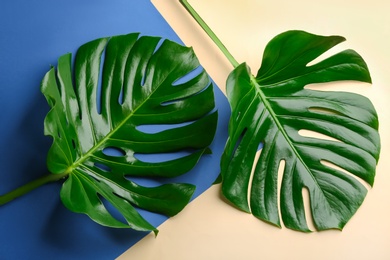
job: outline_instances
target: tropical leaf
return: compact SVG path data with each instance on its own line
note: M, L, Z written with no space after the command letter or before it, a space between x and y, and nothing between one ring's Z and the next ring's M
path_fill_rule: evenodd
M71 53L59 58L57 70L53 68L46 74L42 82L41 89L51 108L45 120L45 134L53 137L53 143L48 154L47 165L52 174L62 174L67 177L60 192L62 201L67 208L75 212L84 213L99 224L114 227L128 227L138 230L157 230L140 215L134 207L137 207L171 216L177 214L189 201L195 189L192 184L170 183L152 187L144 187L135 183L129 176L156 178L180 176L193 168L203 154L211 152L208 147L213 139L217 122L212 85L206 72L201 68L193 50L168 40L135 34L130 34L109 38L103 38L92 41L80 47L75 58L72 74ZM179 151L183 152L178 157L155 162L144 159L146 154L168 154ZM144 126L167 124L166 129L155 132L142 131ZM117 209L125 220L114 217L107 204Z
M313 65L307 65L325 52L345 39L338 36L319 36L300 31L288 31L276 37L266 46L261 67L255 78L245 63L237 66L227 79L227 93L232 109L232 116L229 125L229 138L221 161L222 191L225 197L240 209L277 226L281 226L280 215L286 227L297 230L308 232L307 218L312 217L315 226L318 230L333 229L342 229L364 200L367 190L362 182L372 185L374 181L375 169L379 157L380 145L377 114L371 102L365 97L352 93L311 90L304 87L309 84L344 80L371 81L368 69L364 61L356 52L349 50L342 51ZM304 189L308 189L311 216L305 216L303 194ZM308 130L332 138L312 137L301 134L300 130ZM279 177L278 170L283 160L284 164L283 170ZM256 153L262 145L260 156L256 159Z

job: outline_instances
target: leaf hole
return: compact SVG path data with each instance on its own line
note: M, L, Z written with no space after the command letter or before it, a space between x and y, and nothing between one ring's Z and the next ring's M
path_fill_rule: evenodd
M95 167L105 172L111 172L111 168L104 164L95 162L94 165ZM97 180L96 178L95 180Z
M97 113L100 114L101 114L102 108L102 87L104 62L105 60L106 49L104 49L101 55L99 70L98 80L97 84L96 97L96 105Z
M351 177L352 177L358 181L368 190L372 187L367 183L367 182L355 175L343 168L329 161L325 160L321 160L320 162L325 166L339 171L344 173L345 174L350 176Z
M147 72L146 68L145 71L143 73L140 84L142 86L144 86L146 81L146 70Z
M119 93L118 99L118 103L121 105L123 105L124 101L124 90L123 86L122 86Z
M264 142L260 142L258 146L257 151L260 151L264 146Z
M61 85L62 86L59 76L59 73L57 69L55 69L55 74L57 75L53 78L55 78L57 88L61 97L63 96L62 89Z
M146 81L147 76L147 72L150 64L150 59L147 64L147 65L142 73L142 76L140 84L142 86L144 86ZM165 40L164 39L160 39L157 43L154 50L152 55L153 55L158 51Z
M248 184L248 189L247 200L249 207L250 205L250 200L252 184L255 170L259 159L261 154L261 150L258 150L255 155L251 171Z
M158 163L170 161L182 158L191 154L194 152L189 149L185 150L184 150L176 152L167 153L149 154L135 153L134 156L137 160L147 163Z
M126 151L118 147L113 147L112 146L104 148L102 152L107 156L114 157L122 157L126 155Z
M72 139L72 145L73 149L76 149L76 144L74 139Z
M202 66L198 66L198 67L194 69L185 75L175 80L172 84L172 86L178 86L186 83L200 75L200 74L204 72L204 68Z
M210 85L207 85L207 86L198 92L191 95L185 96L177 99L169 100L165 101L160 103L161 106L166 106L173 105L173 104L177 106L177 109L180 109L180 104L183 100L199 95L203 92L207 90Z
M125 224L127 224L127 221L117 208L112 205L109 201L100 194L98 192L97 196L98 194L99 199L105 208L112 217L121 222ZM114 195L119 197L119 198L124 200L123 198L113 193Z
M308 227L311 231L317 230L316 225L315 227L314 221L311 210L310 193L309 189L307 187L303 187L302 190L302 196L303 200L304 208L306 223Z
M320 55L311 61L306 65L306 67L310 67L322 62L336 54L338 54L342 49L342 44L340 44L338 45L333 47Z
M146 187L151 187L149 188L161 186L163 184L168 181L169 182L170 180L165 179L167 178L157 178L159 177L153 178L148 178L136 176L129 176L125 175L125 179L126 179L137 184L138 185Z
M156 46L155 47L153 54L155 54L160 48L163 43L164 43L165 39L163 39L161 38L158 42Z
M76 85L76 80L74 68L75 68L76 57L77 55L68 54L70 55L71 62L70 60L71 66L72 69L73 67L72 75L70 78L70 80L72 84L72 88L73 92L75 95L77 100L75 106L79 108L80 106L80 100L79 98L80 96L77 90ZM77 117L80 120L82 120L82 113L80 109L77 109L78 112Z
M303 129L302 129L298 131L298 133L299 135L304 137L315 138L325 140L333 141L338 142L342 142L340 140L330 136L317 132L311 130Z
M188 121L190 122L186 122L177 124L156 124L140 125L136 127L137 130L144 133L149 134L155 134L163 131L168 130L174 129L186 126L191 124L194 121Z
M282 226L283 224L281 213L281 194L282 182L284 174L285 168L285 160L281 160L279 163L278 169L277 180L277 189L278 193L277 200L278 213L281 224Z

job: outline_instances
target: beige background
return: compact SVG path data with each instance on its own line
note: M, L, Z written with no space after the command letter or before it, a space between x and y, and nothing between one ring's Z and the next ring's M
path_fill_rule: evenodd
M263 50L267 42L276 35L287 30L298 29L321 35L341 35L347 38L347 42L343 43L332 52L350 47L361 54L369 66L373 80L373 85L356 83L329 84L326 88L356 92L371 98L378 112L380 120L380 130L382 145L381 158L378 165L374 188L370 190L364 203L342 232L334 231L306 234L285 229L279 229L264 223L245 213L241 212L221 201L219 193L219 186L214 186L191 203L177 216L168 220L159 227L160 232L157 238L150 234L122 255L119 259L287 259L390 259L390 177L389 168L390 80L390 1L380 0L365 1L361 0L299 0L295 1L267 0L191 0L189 1L214 31L239 62L247 62L255 74L259 66ZM224 88L226 78L232 67L211 41L182 7L177 0L153 0L154 4L187 46L193 46L201 62L220 88Z

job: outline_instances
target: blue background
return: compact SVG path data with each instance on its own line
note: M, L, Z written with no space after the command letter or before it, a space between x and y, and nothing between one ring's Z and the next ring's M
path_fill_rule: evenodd
M46 155L51 143L51 139L43 135L43 120L49 108L39 89L40 83L44 75L61 55L69 52L74 53L80 45L96 38L138 32L147 35L159 36L180 42L180 40L149 1L145 0L130 1L124 0L72 0L62 1L42 0L36 1L0 0L0 187L0 195L47 173L46 164ZM86 216L68 211L62 204L59 197L61 182L46 185L0 208L0 259L112 259L118 256L147 234L127 229L123 230L103 227L93 222ZM217 107L219 111L219 124L216 137L212 146L213 154L205 156L195 169L177 180L198 185L194 198L208 188L219 173L219 160L227 135L227 123L230 112L226 97L215 86ZM157 226L167 219L163 216L141 212L151 223Z

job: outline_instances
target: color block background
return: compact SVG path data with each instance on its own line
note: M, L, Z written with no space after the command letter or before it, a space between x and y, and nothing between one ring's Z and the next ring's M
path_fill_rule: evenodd
M46 155L52 139L43 135L43 120L49 108L39 89L41 80L52 64L55 66L59 56L69 52L73 53L84 43L102 37L138 32L144 35L158 36L180 42L178 37L148 0L129 1L123 0L52 1L48 0L31 1L13 0L0 1L0 104L2 112L0 114L0 195L46 173ZM68 211L62 204L59 198L61 183L54 183L42 187L23 197L0 208L0 259L114 259L147 234L128 230L111 229L97 225L86 216ZM212 146L213 154L206 156L194 170L175 180L181 182L189 182L197 185L195 197L209 187L219 173L219 157L222 151L226 137L226 126L229 114L229 109L226 99L219 89L215 86L219 116L218 133ZM160 215L142 212L147 219L156 226L167 219Z
M343 35L347 40L331 52L352 48L360 53L368 64L374 84L358 84L351 82L330 84L320 87L329 90L337 90L357 92L370 98L378 112L379 117L382 148L374 186L369 192L362 206L342 231L330 231L319 233L304 234L285 229L278 229L265 223L222 202L219 193L219 186L213 186L190 204L184 212L161 225L158 240L148 235L118 259L178 259L195 260L200 259L217 260L222 259L233 260L237 259L254 260L263 259L278 260L290 259L315 260L376 259L385 260L390 259L390 173L390 75L389 71L390 49L390 2L383 0L366 1L360 0L301 0L295 1L276 0L188 0L223 42L238 62L247 62L255 74L260 64L263 50L268 41L276 35L287 30L298 29L322 35ZM154 0L152 1L186 45L192 45L202 64L209 72L219 87L223 88L228 74L232 68L222 54L182 7L177 0Z
M382 149L374 188L370 190L363 205L342 232L330 231L320 233L304 234L284 229L279 230L235 209L221 201L218 186L213 186L195 200L180 214L161 224L159 236L147 235L118 259L321 259L390 259L390 223L388 219L390 212L390 180L388 159L390 155L390 76L388 63L390 59L390 2L383 0L374 1L350 0L287 1L283 0L266 1L256 0L191 0L190 2L221 39L239 62L246 61L254 71L258 68L265 44L274 36L286 30L300 29L319 34L328 35L335 34L344 36L348 39L338 50L352 48L359 52L367 62L373 79L373 85L343 83L327 86L327 89L336 89L361 93L371 99L379 114ZM50 139L43 136L43 118L48 108L38 88L42 76L61 54L74 51L80 44L93 38L142 30L143 34L164 36L174 40L178 38L148 1L113 1L93 0L79 1L71 0L66 2L3 0L0 4L0 104L3 110L0 117L0 194L5 192L45 172L45 158ZM32 194L0 209L0 259L113 259L134 244L138 236L130 231L111 230L97 226L86 217L70 212L63 208L58 197L59 185L54 184L43 187ZM186 45L193 46L201 62L217 84L223 90L226 78L232 68L214 45L176 0L152 0L157 8ZM61 38L61 32L74 36ZM77 17L82 23L74 23Z

